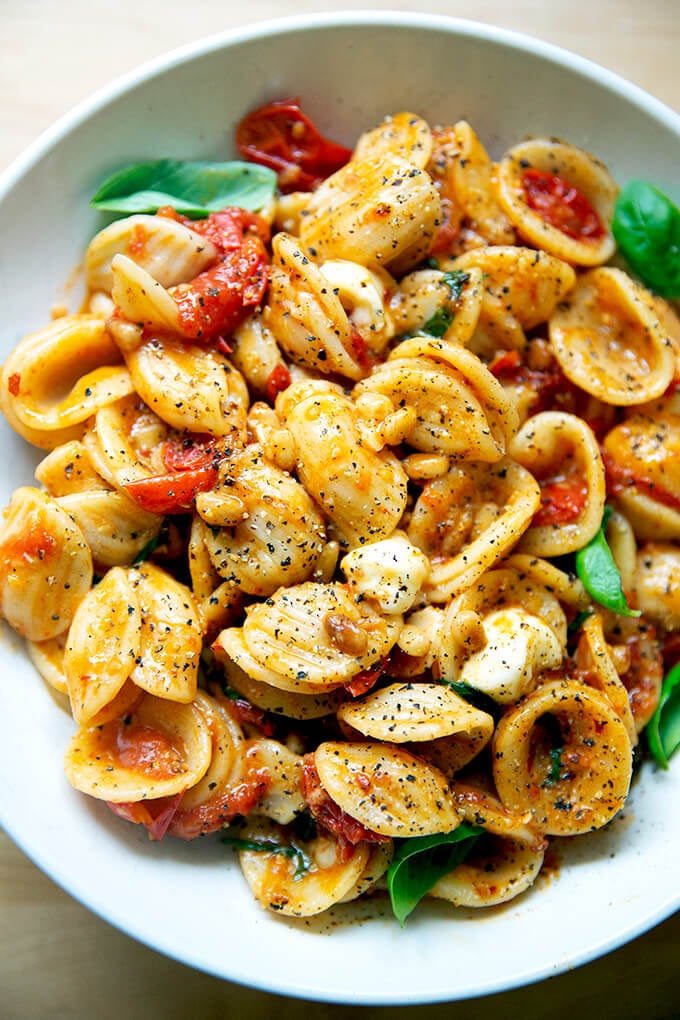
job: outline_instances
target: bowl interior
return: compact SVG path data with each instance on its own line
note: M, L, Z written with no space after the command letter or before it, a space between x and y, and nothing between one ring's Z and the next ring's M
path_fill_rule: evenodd
M672 912L679 898L662 876L672 874L680 832L680 816L669 808L678 791L677 776L642 769L629 809L605 832L579 840L564 857L561 875L505 908L478 915L434 905L420 912L403 931L386 916L348 922L340 909L331 921L290 923L262 912L253 902L228 848L211 839L195 845L149 843L144 835L110 817L106 808L74 794L63 777L61 760L74 724L56 707L27 660L20 641L5 628L1 631L0 658L5 680L0 690L5 737L0 743L0 819L29 856L77 898L115 924L163 952L218 975L284 993L336 1001L391 1004L455 999L499 990L555 973L615 946ZM230 158L234 125L244 113L270 99L297 95L321 130L348 144L388 113L409 108L436 124L468 119L494 156L528 135L558 135L600 155L620 182L643 175L673 193L680 150L679 118L640 91L577 58L511 34L453 20L380 13L298 19L206 41L124 80L64 120L7 173L0 187L0 359L28 331L44 324L55 300L77 301L77 291L66 287L101 219L86 203L106 175L129 162L147 158ZM2 506L18 484L31 484L36 454L0 424L0 455L6 467L0 480Z

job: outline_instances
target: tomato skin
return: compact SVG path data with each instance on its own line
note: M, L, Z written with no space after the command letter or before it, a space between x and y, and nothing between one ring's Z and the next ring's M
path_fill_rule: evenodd
M352 848L359 842L363 841L373 843L388 842L390 838L371 830L342 810L322 787L312 754L304 755L301 779L301 792L313 816L319 824L333 834L338 840L340 858L347 859L351 854Z
M541 505L532 520L532 526L550 526L571 523L577 520L583 511L587 501L588 493L588 487L583 481L576 479L563 479L540 484L541 490Z
M246 817L266 794L271 784L271 776L266 768L253 769L248 767L247 761L245 775L241 782L203 803L184 811L180 808L173 816L168 827L168 833L174 837L189 841L203 835L218 831L227 825L237 816Z
M272 102L252 111L237 125L235 139L238 150L247 160L269 167L277 172L279 188L284 193L295 191L311 191L321 182L348 162L352 154L351 150L323 137L310 119L301 111L298 99L286 99Z
M219 260L189 283L180 285L173 291L173 298L178 306L180 330L185 337L192 340L220 340L222 334L232 333L241 323L250 311L262 302L267 288L269 259L265 245L269 238L269 227L261 216L237 207L227 207L200 220L192 220L178 214L172 207L166 206L158 210L157 215L176 220L212 242L221 253Z
M162 460L168 472L178 472L203 468L216 465L215 461L219 456L216 450L214 437L207 435L194 434L179 438L171 438L165 441L162 448Z
M615 497L629 489L633 489L655 501L676 511L680 511L680 497L674 493L660 486L653 481L635 473L632 469L618 464L607 451L603 450L602 455L606 476L608 493Z
M183 790L178 795L136 802L105 802L111 811L119 817L136 824L142 824L146 828L151 840L160 841L165 835L177 811L184 794Z
M198 468L143 478L126 484L125 489L129 496L144 509L152 513L161 514L170 514L185 513L192 508L196 495L200 492L206 491L214 487L218 476L217 468L212 466Z
M607 233L599 216L586 196L577 188L562 177L529 166L522 175L521 182L526 201L530 208L539 214L544 221L575 240L598 240Z
M360 697L374 687L383 673L385 666L385 662L383 661L373 668L365 670L356 675L352 680L343 685L353 698Z
M273 405L278 394L288 388L291 383L291 376L286 366L282 364L277 364L267 379L266 388L266 395L271 404Z

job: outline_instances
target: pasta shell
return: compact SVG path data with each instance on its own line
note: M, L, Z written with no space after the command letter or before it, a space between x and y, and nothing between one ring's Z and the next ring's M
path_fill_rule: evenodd
M125 570L117 566L109 571L96 587L92 588L79 605L70 628L64 658L64 668L73 715L79 726L87 726L96 715L115 698L132 672L141 647L141 616L138 598Z
M432 133L427 122L413 113L403 111L387 117L376 127L362 134L357 142L352 157L353 161L378 158L391 154L397 154L421 169L425 168L429 160L432 148Z
M141 613L141 639L139 659L130 676L137 686L161 699L189 703L195 698L197 687L197 674L202 647L202 624L199 609L190 590L159 568L148 562L143 567L130 569L130 581L138 599Z
M535 138L515 145L503 157L498 166L498 199L514 227L531 244L575 265L592 266L606 262L614 253L616 245L610 229L618 188L606 167L589 152L557 139ZM559 176L582 192L597 214L603 228L602 236L573 237L549 223L528 204L522 178L527 168L535 168L550 174Z
M438 192L427 173L399 155L390 153L378 158L353 160L322 183L312 194L300 222L300 238L303 245L321 262L330 259L347 259L370 267L383 266L398 275L419 263L429 252L436 232L441 210Z
M464 736L471 735L481 729L485 731L486 740L490 739L494 724L492 717L476 709L447 686L439 683L389 684L358 701L345 703L338 710L338 718L363 735L379 741L397 743L434 741L455 734ZM478 750L484 745L480 741Z
M636 727L631 709L628 693L620 678L604 635L602 620L596 612L583 622L576 655L576 663L590 686L602 692L606 697L625 726L632 747L636 747L637 741Z
M225 652L250 676L286 690L313 693L332 689L348 682L359 673L376 665L387 655L397 638L402 625L401 616L384 617L365 606L358 606L342 585L307 582L277 592L266 601L250 607L242 628L227 629L220 634L216 643L218 650Z
M83 443L94 469L114 488L122 489L127 483L165 471L161 458L156 460L155 455L168 435L168 426L135 396L111 404L97 413L93 427L84 434Z
M610 487L622 512L630 523L637 538L653 540L680 539L680 414L659 412L649 415L635 414L614 428L606 435L602 445L604 459L610 478Z
M579 387L606 404L625 406L640 404L658 398L667 388L675 374L675 356L673 348L661 324L650 294L619 269L606 266L584 274L570 295L550 317L549 332L551 345L564 374Z
M80 730L71 740L65 756L65 770L68 780L76 789L93 797L115 803L125 803L176 795L197 784L209 767L212 750L210 728L199 708L191 704L182 705L146 695L132 714L105 724Z
M123 493L99 490L74 493L59 498L59 503L79 526L89 545L95 562L104 566L116 566L132 564L148 543L159 534L163 520L160 516L146 511Z
M70 440L80 438L85 421L101 407L133 392L133 385L116 346L107 331L104 322L96 316L77 315L59 318L43 329L25 337L10 354L3 366L0 378L0 406L12 428L30 442L45 449L51 449Z
M210 528L203 532L203 539L213 565L220 577L232 581L246 592L255 595L271 595L280 587L301 583L311 578L324 545L325 531L323 519L310 496L298 481L266 460L257 446L249 445L245 450L224 461L220 469L222 484L210 495L218 502L224 494L230 502L236 501L240 506L238 517L223 528ZM197 502L198 512L205 517L201 500Z
M232 363L243 376L250 389L260 394L267 394L268 385L277 372L288 372L275 336L267 324L262 313L253 313L233 332L230 343L234 346L230 358Z
M53 691L66 696L66 708L68 704L68 687L63 664L64 654L67 632L63 632L59 635L41 642L27 642L27 650L30 658L36 669Z
M447 900L457 906L478 908L507 902L528 889L534 882L542 866L547 843L530 825L530 814L517 815L504 807L497 797L473 781L453 784L454 799L466 822L485 828L486 834L468 857L450 873L439 880L430 892L430 896Z
M337 373L355 381L367 373L368 363L356 343L348 316L332 283L314 263L296 239L287 234L277 234L273 242L273 259L271 269L265 322L288 357L298 364L324 374Z
M407 436L408 443L418 450L441 453L460 459L495 462L504 455L507 442L516 431L518 422L514 405L507 398L501 385L476 356L458 344L424 338L415 338L403 342L392 351L389 358L355 388L355 395L360 396L368 392L377 392L389 397L395 406L412 406L415 412L414 423Z
M180 807L182 813L189 812L208 801L226 788L234 784L241 778L243 771L243 759L246 749L245 740L241 729L232 717L218 702L203 691L198 691L194 703L206 720L210 730L212 747L209 767L199 782L186 791L182 799Z
M536 827L543 833L558 835L577 835L602 827L622 808L628 793L632 771L632 749L626 728L604 694L576 681L558 680L541 685L501 718L493 738L492 755L494 780L502 803L513 812L532 811ZM560 727L560 775L554 779L554 762L541 720L545 715L552 716Z
M307 694L283 690L249 676L234 662L226 658L223 663L227 683L252 704L265 711L291 719L297 720L316 719L333 714L344 699L344 691L331 691L327 693Z
M407 477L396 458L390 453L376 454L363 443L356 406L338 388L322 383L299 383L290 387L277 399L277 410L293 437L297 451L297 472L300 480L308 492L321 507L350 547L385 538L395 530L405 508L407 496Z
M257 844L272 844L272 850L240 850L239 857L244 876L256 900L264 907L286 916L307 917L319 914L341 900L360 879L368 864L370 849L367 843L357 844L348 854L341 853L338 841L332 836L325 833L307 841L291 839L285 829L263 818L251 818L243 829L239 831L239 837Z
M391 837L420 836L438 832L449 832L458 826L461 819L454 806L445 777L439 770L403 749L384 743L324 742L314 752L314 762L323 788L341 809L373 831Z
M526 420L510 447L511 456L537 478L542 491L542 505L535 523L523 535L520 546L522 552L544 557L565 555L583 547L595 536L601 524L606 496L605 473L598 442L591 428L580 417L558 411L545 411ZM582 506L577 506L568 519L559 501L564 490L582 495ZM556 515L552 516L552 499L557 500Z
M231 436L242 442L245 438L246 414L249 403L249 396L243 376L217 351L166 336L159 335L144 341L136 350L127 354L127 365L136 390L144 401L161 419L180 431L207 432L214 436Z
M251 767L266 769L270 779L267 791L255 809L258 814L262 814L280 824L290 824L298 814L305 810L306 804L301 792L300 781L302 766L302 756L294 753L279 741L263 737L248 741L248 758Z
M37 489L22 486L14 492L0 529L0 612L15 630L30 641L39 642L53 638L65 631L70 625L78 605L92 584L93 572L91 552L80 529L56 501Z
M116 254L125 255L147 272L165 288L184 282L190 281L217 259L219 252L211 241L170 217L137 214L114 221L98 233L89 244L85 258L85 277L88 290L110 293L114 283L112 260Z
M445 477L428 483L415 506L408 529L410 540L430 556L432 564L430 575L424 587L429 601L444 602L468 588L514 546L529 525L540 501L540 488L531 474L508 457L490 467L486 465L469 465L464 468L453 467Z
M670 542L644 542L637 552L634 585L637 597L637 604L646 618L662 626L667 630L680 630L680 588L675 581L680 575L680 549Z
M59 497L79 492L98 490L106 491L110 488L95 468L88 451L81 440L73 440L54 448L37 466L35 472L36 480L41 483L51 496Z
M175 334L181 333L178 306L166 288L159 282L142 266L137 264L125 254L115 254L111 262L111 271L113 279L111 294L113 300L125 319L132 323L156 330L167 330Z

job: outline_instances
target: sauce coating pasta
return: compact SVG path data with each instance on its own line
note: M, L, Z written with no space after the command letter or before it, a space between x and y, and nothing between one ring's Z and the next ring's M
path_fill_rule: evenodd
M22 339L1 368L0 405L12 429L46 453L31 484L17 489L0 525L0 614L23 637L44 680L68 698L76 729L65 754L65 775L76 791L104 801L122 820L145 826L151 839L193 839L219 831L235 848L256 901L283 915L308 916L393 886L405 845L422 838L467 847L450 870L436 873L424 893L472 908L503 903L533 886L550 841L602 828L622 809L630 793L635 748L659 701L663 669L680 658L680 607L669 580L680 565L680 484L674 451L680 430L680 326L671 308L610 261L616 249L610 225L618 186L600 160L565 140L521 140L495 163L468 122L435 125L405 110L366 130L351 151L321 136L292 99L249 114L237 132L242 153L279 172L279 192L258 214L234 207L191 221L169 208L119 219L93 237L85 257L87 297L83 308ZM574 555L607 538L622 596L614 609L574 573Z

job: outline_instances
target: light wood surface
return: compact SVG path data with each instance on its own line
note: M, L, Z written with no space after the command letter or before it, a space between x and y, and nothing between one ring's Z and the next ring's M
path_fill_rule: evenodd
M139 1018L259 1018L279 1016L298 1020L313 1011L318 1020L343 1016L353 1011L348 1007L308 1004L238 987L194 971L144 948L82 908L47 878L0 831L0 1020L135 1020ZM338 4L284 0L238 2L227 0L0 0L0 170L59 116L96 89L144 61L177 46L230 27L289 14L334 9ZM350 3L344 9L395 8L469 17L535 35L592 59L625 76L675 108L680 109L680 0L502 0L403 2ZM680 1016L680 914L621 949L575 971L524 989L461 1004L388 1010L392 1017L455 1018L459 1020L516 1017L528 1020L592 1015L610 1020L637 1018L664 1020ZM368 1018L384 1016L385 1010L356 1007L356 1012Z

